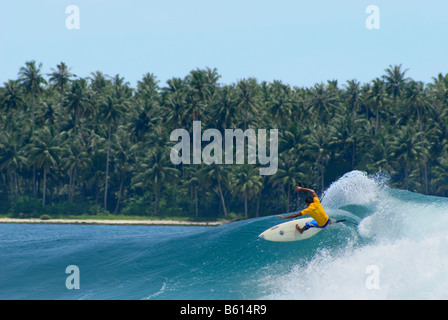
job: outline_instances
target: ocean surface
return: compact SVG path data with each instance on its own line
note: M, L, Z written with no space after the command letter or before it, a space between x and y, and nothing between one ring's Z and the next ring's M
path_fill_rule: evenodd
M386 181L378 176L370 176L354 170L333 183L322 196L322 203L330 216L347 222L332 225L310 239L292 243L275 243L259 239L258 235L267 228L282 222L276 215L239 221L216 227L75 225L54 225L0 224L0 299L233 299L448 299L448 199L422 195L388 187ZM73 277L78 276L79 289L67 289L67 282L74 284ZM80 272L72 273L65 268L75 265Z

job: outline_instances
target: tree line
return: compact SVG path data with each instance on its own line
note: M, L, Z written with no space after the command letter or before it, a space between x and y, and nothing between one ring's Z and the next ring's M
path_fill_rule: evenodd
M255 216L292 211L300 206L294 188L298 183L322 192L329 184L348 171L382 172L388 175L392 186L426 194L448 196L448 159L447 155L448 121L448 75L438 74L428 84L406 77L407 70L400 65L389 66L382 75L367 83L351 80L341 84L334 80L318 83L310 87L291 86L280 81L260 82L253 78L242 79L233 84L222 84L217 70L209 68L193 70L183 78L173 77L161 85L156 76L149 73L143 75L134 89L119 75L110 77L97 70L86 78L76 77L62 61L48 74L43 73L41 64L31 61L20 68L17 79L6 81L0 89L0 212L23 216L39 216L42 212L57 215L70 213L142 215L200 217ZM256 165L206 165L175 165L170 161L171 131L180 127L190 131L195 120L201 120L202 128L231 129L279 129L279 161L277 174L270 176L261 176Z

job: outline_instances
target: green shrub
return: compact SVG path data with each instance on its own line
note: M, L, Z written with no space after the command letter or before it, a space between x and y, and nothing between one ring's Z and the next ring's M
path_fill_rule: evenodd
M126 201L122 210L121 209L121 214L126 215L131 215L142 216L147 215L148 212L147 212L149 205L147 200L145 201L144 197L140 197L136 198L132 198Z
M40 199L28 196L22 196L17 198L17 200L13 203L9 212L12 217L19 218L36 218L42 215L45 210L42 206L42 202Z
M102 215L110 213L106 211L99 205L93 205L87 202L72 202L72 203L64 201L65 202L61 202L55 203L51 206L46 208L48 214L52 216L59 216L57 217L66 216L70 216L91 215Z
M88 211L87 214L92 215L96 215L100 216L109 215L110 213L101 206L97 204L93 205L92 207L92 205L90 206Z

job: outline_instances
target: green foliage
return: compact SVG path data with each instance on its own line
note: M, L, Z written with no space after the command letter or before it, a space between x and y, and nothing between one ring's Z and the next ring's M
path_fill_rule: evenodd
M234 219L298 210L302 203L294 191L295 184L308 186L321 193L332 181L353 169L389 174L392 185L421 193L448 196L448 161L448 75L438 74L431 83L425 84L406 77L406 70L400 65L387 67L383 76L363 84L353 79L340 86L336 80L318 83L309 88L293 87L278 81L260 83L254 78L243 79L234 84L218 84L220 77L216 69L195 69L183 78L171 78L163 87L153 74L146 73L134 89L120 76L109 77L97 71L88 78L76 78L62 61L45 79L41 65L31 60L20 69L18 80L10 80L0 87L0 212L16 217L106 216L110 215L167 217L172 216L197 219L227 218ZM191 132L193 120L201 120L203 130L214 127L222 132L226 129L264 129L277 128L279 132L279 166L274 176L260 176L254 165L173 165L170 160L170 132L182 128Z
M121 214L125 215L142 216L148 215L149 211L147 210L148 208L148 203L144 201L144 197L138 197L136 198L132 198L127 200L122 210L121 209Z
M42 203L39 201L40 200L30 196L20 196L13 204L9 212L12 217L17 218L39 218L42 213Z

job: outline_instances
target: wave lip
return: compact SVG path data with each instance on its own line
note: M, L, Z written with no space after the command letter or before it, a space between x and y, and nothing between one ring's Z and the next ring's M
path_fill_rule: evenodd
M256 237L263 231L281 222L275 215L235 222L216 227L61 225L13 225L1 224L0 258L4 272L0 273L0 299L218 299L222 300L259 299L448 299L448 200L390 188L381 176L352 171L335 181L324 193L322 203L331 217L340 216L348 221L333 225L308 240L286 243L272 243ZM65 267L72 264L78 265L81 273L81 290L65 290Z
M314 243L314 250L302 261L295 264L289 273L266 279L271 292L264 297L270 299L448 299L448 235L446 231L448 227L448 199L418 194L403 190L393 189L387 186L387 179L380 175L370 176L360 171L351 171L336 181L323 193L322 205L330 212L355 218L359 225L355 227L347 224L346 228L351 228L357 235L335 231L322 233L323 237ZM350 239L346 242L333 240L337 238L341 240L345 237ZM328 245L332 240L335 245Z
M324 191L322 198L322 204L329 208L339 208L345 205L366 205L380 200L383 193L384 185L386 177L378 174L370 177L367 173L359 171L352 171L342 176L341 178L331 184L329 188Z

